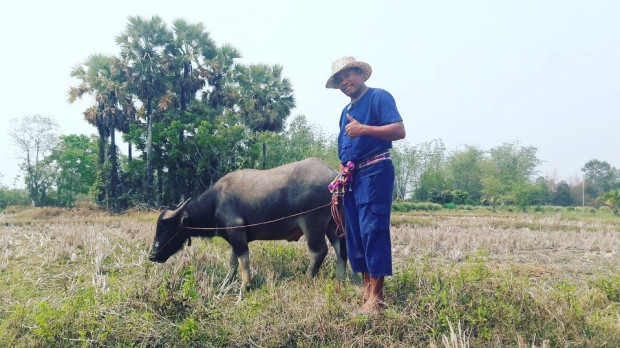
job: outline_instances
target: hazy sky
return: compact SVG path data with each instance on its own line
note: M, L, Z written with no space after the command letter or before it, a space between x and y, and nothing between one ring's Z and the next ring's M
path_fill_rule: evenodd
M69 76L72 68L95 53L119 54L114 38L124 30L129 16L160 16L168 23L177 18L203 23L217 44L230 43L243 53L242 63L281 64L294 87L297 106L292 115L304 114L310 122L328 133L337 133L338 114L348 100L340 91L324 89L333 61L342 56L351 55L371 65L374 73L366 84L391 91L404 119L410 146L441 138L449 151L473 144L484 150L517 140L524 146L536 146L541 160L540 174L567 180L581 174L580 168L590 159L598 159L620 168L620 152L617 147L620 110L620 1L351 1L345 0L283 1L179 0L165 2L136 0L86 1L7 0L0 3L0 66L2 70L0 88L0 171L3 183L9 185L18 173L18 162L8 138L9 119L36 114L49 116L59 122L62 134L93 134L96 130L83 120L82 112L93 101L88 98L70 106L66 100L69 87L78 83Z

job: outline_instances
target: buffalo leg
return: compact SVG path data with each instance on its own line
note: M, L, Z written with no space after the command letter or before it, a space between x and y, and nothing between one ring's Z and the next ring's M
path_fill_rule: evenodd
M227 284L235 279L237 274L239 262L238 263L238 258L234 251L235 250L232 250L229 257L229 265L228 272L225 279L224 283Z
M233 250L230 258L230 262L241 266L241 290L245 291L249 289L251 278L251 273L249 263L250 263L249 256L249 249L247 243L239 243L233 246Z
M245 291L249 289L251 278L249 251L247 236L245 229L237 229L232 233L228 233L228 242L232 247L234 256L231 255L231 260L236 256L236 261L241 267L241 277L242 281L241 286L241 291ZM239 224L239 221L231 221L230 224Z
M247 249L238 256L238 260L241 264L241 271L242 279L241 290L246 292L249 288L251 280L251 272L249 264L250 263L249 256L249 250Z
M328 226L328 230L326 234L327 237L334 250L336 257L336 279L341 281L345 279L346 275L346 264L347 260L346 243L346 237L337 237L335 229L335 224L332 220Z
M325 241L325 237L324 230L316 227L317 226L306 226L307 230L305 234L306 236L311 259L310 264L306 272L308 276L313 277L316 275L326 256L328 251L327 249L327 245Z

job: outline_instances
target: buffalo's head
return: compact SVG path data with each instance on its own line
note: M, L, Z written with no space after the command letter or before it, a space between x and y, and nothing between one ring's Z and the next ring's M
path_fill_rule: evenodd
M184 243L189 237L189 231L183 228L183 221L187 214L183 209L190 199L187 199L174 210L166 210L161 213L158 219L156 231L151 251L149 257L150 261L162 263L182 248Z

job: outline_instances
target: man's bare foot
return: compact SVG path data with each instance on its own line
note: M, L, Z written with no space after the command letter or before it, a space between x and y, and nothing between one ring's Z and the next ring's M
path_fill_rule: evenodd
M384 302L376 299L368 299L360 309L355 312L358 314L362 314L366 315L375 314L381 314L385 311L386 305Z

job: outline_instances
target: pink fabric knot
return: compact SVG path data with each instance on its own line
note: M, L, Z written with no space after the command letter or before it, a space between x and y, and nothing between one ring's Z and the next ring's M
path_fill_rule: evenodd
M334 179L328 186L328 188L333 195L343 196L345 191L347 187L351 184L355 168L355 164L351 161L348 161L344 167L342 172L337 175Z

